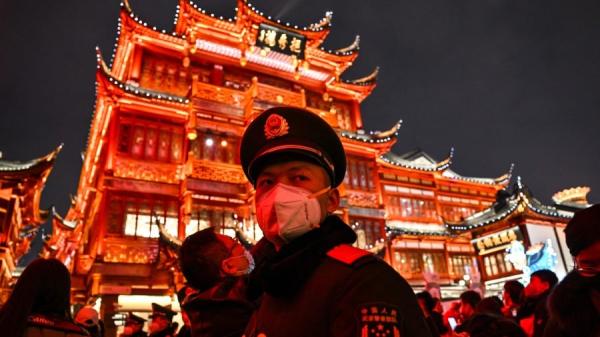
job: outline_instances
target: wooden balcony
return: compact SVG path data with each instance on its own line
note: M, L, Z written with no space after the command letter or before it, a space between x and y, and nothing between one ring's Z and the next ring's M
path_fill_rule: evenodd
M188 175L196 179L237 184L244 184L248 182L239 164L229 164L206 160L193 160L192 165L191 172L188 172Z
M261 83L258 82L257 78L253 78L253 83L249 90L254 104L258 104L260 109L272 106L279 106L283 105L304 108L306 107L306 100L304 91L299 92L295 92L277 87Z
M114 176L122 178L141 180L155 182L175 184L179 182L181 174L181 165L169 163L154 162L134 159L125 157L115 156L114 165Z
M378 198L378 194L374 192L369 192L356 190L352 190L346 189L345 192L345 196L347 197L349 206L361 207L374 208L379 208Z
M244 113L244 109L249 100L248 96L249 96L248 92L232 89L226 87L218 86L199 81L194 81L192 85L192 99L193 107L197 112L202 110L207 111L220 112L228 115L232 115L242 117Z
M134 263L143 264L154 263L159 255L158 239L127 237L108 237L104 239L104 250L103 261L111 263Z

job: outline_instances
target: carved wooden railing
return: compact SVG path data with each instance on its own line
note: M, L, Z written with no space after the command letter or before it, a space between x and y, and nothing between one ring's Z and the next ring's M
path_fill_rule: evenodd
M204 160L194 160L192 164L192 170L188 174L192 177L198 179L230 183L241 184L246 183L247 180L240 166L236 164L230 164Z
M159 249L157 239L125 237L121 237L113 238L109 237L105 239L103 261L105 262L118 263L154 263L158 257Z
M115 177L134 179L156 182L167 183L176 183L180 180L181 174L181 166L176 164L145 161L122 157L115 157L114 174Z
M273 105L282 105L298 107L302 108L306 107L306 100L304 92L296 92L261 83L260 84L256 78L253 78L253 83L249 90L253 99L266 102Z
M345 189L345 195L347 198L349 206L363 207L374 208L378 208L379 204L378 203L378 197L377 193Z
M194 110L217 110L224 113L236 115L241 117L243 115L244 109L247 103L247 92L214 85L199 81L194 81L192 87L192 102ZM219 103L217 104L211 104L210 102Z

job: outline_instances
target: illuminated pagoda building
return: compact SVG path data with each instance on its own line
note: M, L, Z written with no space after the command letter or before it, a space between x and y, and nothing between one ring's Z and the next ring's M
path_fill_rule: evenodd
M441 162L420 151L399 155L392 153L401 123L390 126L388 131L364 132L360 104L374 90L378 70L363 78L351 81L340 78L358 56L359 38L355 39L348 47L333 51L321 47L330 30L331 12L317 23L303 28L271 19L243 0L238 0L235 18L227 19L207 13L188 0L180 0L173 32L159 31L140 19L126 2L121 5L117 42L110 66L106 64L99 50L96 78L96 103L77 192L71 208L64 217L54 216L54 233L48 240L44 254L61 258L72 271L74 291L81 300L100 298L108 335L115 334L111 318L114 313L130 311L146 312L151 301L177 306L173 293L184 281L178 269L173 250L187 235L209 226L251 245L263 236L256 223L253 207L254 191L241 170L237 150L244 127L261 112L270 107L289 106L305 108L322 117L338 131L348 156L348 172L341 188L342 206L338 214L356 230L359 239L357 245L380 254L413 285L423 287L423 273L430 275L430 282L450 289L467 274L478 270L470 233L451 230L445 222L457 222L492 206L498 192L508 186L513 169L498 178L465 178L450 169L453 151Z
M564 229L576 211L591 206L587 201L588 187L571 188L557 193L553 196L554 205L545 205L533 196L530 190L522 182L519 176L511 191L502 191L498 194L496 202L488 209L470 216L461 221L447 224L449 231L454 234L470 233L482 275L487 290L501 290L504 282L511 279L524 279L528 281L530 273L542 269L551 269L562 279L573 267L573 260L566 245Z
M48 219L49 211L40 209L41 196L47 178L51 172L56 159L61 149L60 145L57 149L42 157L26 162L21 162L2 160L0 155L0 304L4 303L7 299L15 279L18 275L19 260L30 250L31 242L40 228Z

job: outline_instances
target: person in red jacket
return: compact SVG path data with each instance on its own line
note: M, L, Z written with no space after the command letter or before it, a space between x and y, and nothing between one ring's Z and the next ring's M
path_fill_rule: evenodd
M240 156L244 172L256 190L255 201L257 220L268 244L274 248L275 253L257 264L250 283L261 285L263 293L259 307L246 328L245 337L310 337L431 336L412 289L404 279L384 261L370 253L352 246L358 236L335 212L340 204L340 193L337 188L343 181L346 169L346 156L341 141L329 124L315 113L298 108L280 107L266 110L252 121L245 131L241 141Z

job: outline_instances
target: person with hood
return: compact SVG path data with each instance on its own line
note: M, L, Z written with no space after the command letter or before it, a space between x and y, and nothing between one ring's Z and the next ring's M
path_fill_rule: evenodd
M0 332L1 336L22 337L53 336L60 337L69 337L90 336L87 332L72 321L70 311L70 288L71 284L70 273L63 263L55 259L40 259L32 261L24 270L7 301L0 310Z
M91 337L104 337L104 331L102 323L99 318L99 314L93 307L89 306L83 306L77 313L75 317L75 323L85 329L89 333Z
M232 337L241 336L255 306L248 296L246 281L246 277L254 267L254 259L245 248L232 238L214 232L214 228L210 227L192 234L185 239L181 247L179 260L181 269L187 281L187 288L180 290L181 304L182 310L188 318L192 337Z
M550 318L544 336L549 337L600 337L600 203L577 212L565 228L566 242L569 250L575 261L575 268L558 284L550 295L548 303Z

